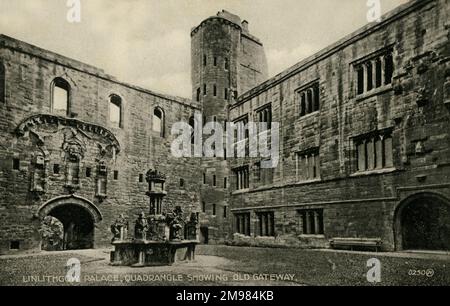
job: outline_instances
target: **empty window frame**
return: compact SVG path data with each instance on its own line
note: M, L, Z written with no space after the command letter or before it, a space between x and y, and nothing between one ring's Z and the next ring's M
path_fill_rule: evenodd
M302 90L298 91L297 95L299 100L299 106L300 116L304 116L311 113L318 111L320 108L320 101L319 82L315 82L315 83Z
M391 84L394 70L394 66L392 54L392 49L388 49L390 50L384 51L373 57L360 62L354 66L356 85L356 93L359 95L368 92L386 85Z
M309 235L323 235L324 233L323 213L323 209L306 209L302 210L299 210L300 219L301 227L302 234Z

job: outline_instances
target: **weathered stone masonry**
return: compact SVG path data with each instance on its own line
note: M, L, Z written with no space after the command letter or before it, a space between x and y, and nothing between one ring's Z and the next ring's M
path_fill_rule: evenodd
M231 169L248 164L250 170L250 189L233 191L230 204L234 214L250 213L250 237L239 237L248 243L290 244L294 245L330 247L329 239L336 237L381 238L383 249L421 248L450 249L449 243L450 147L448 124L450 119L449 94L449 6L447 1L412 1L385 16L381 23L368 25L275 77L243 94L230 109L231 121L247 114L252 120L258 108L266 104L271 104L273 120L281 123L281 162L274 170L272 183L262 184L255 177L257 160L235 160L230 162ZM367 156L374 154L370 133L380 135L392 139L392 164L382 166L380 153L380 166L373 169L358 169L358 138L366 140ZM302 113L302 91L313 83L318 83L320 111ZM302 179L301 161L296 155L313 157L311 153L301 155L308 150L318 151L317 177L307 180ZM392 82L380 85L383 75L376 75L377 59L392 53L393 68ZM275 229L272 238L261 238L259 212L274 212ZM358 93L358 68L370 62L373 68L364 67L364 79L370 72L374 89ZM428 220L402 215L407 204L419 214L431 216ZM439 227L425 238L407 226L419 229ZM404 235L415 241L428 240L433 242L407 246ZM420 210L420 203L431 203L428 210ZM320 227L306 230L305 221ZM384 148L391 147L387 139Z
M71 203L86 208L95 222L94 247L107 245L111 238L109 226L120 213L124 213L132 222L141 210L148 212L148 198L145 194L148 187L145 181L145 172L152 167L167 174L167 188L170 192L166 202L167 209L180 204L186 213L200 211L199 181L196 177L199 159L176 159L170 153L170 145L173 139L170 130L173 122L186 121L196 110L200 110L199 104L185 99L163 95L120 82L98 69L52 53L5 36L0 36L0 63L5 69L5 99L0 102L0 217L0 249L2 253L9 252L11 247L22 250L39 248L40 239L38 230L41 218L51 211L47 208ZM70 85L69 114L61 114L51 108L53 81L59 77ZM121 98L122 117L120 129L109 122L109 101L112 94ZM164 112L164 137L152 130L154 109L158 107ZM105 180L106 192L98 194L96 187L100 178ZM79 183L72 187L68 180L69 174L78 176ZM180 187L181 178L185 183Z

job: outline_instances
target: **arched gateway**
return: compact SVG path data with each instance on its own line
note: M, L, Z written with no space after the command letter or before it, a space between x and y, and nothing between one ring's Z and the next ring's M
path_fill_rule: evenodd
M58 248L64 250L94 248L94 224L102 220L102 216L100 211L93 203L88 200L78 196L71 195L69 196L63 196L52 199L41 206L38 211L38 215L41 220L48 216L58 219L63 224L63 234L61 238L62 240Z
M410 196L399 204L395 216L395 228L396 250L450 250L450 201L440 194L425 192Z

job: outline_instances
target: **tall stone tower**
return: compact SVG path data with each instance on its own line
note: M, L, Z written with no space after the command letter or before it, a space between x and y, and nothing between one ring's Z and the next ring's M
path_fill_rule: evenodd
M224 10L206 19L191 31L191 62L192 96L193 100L201 102L202 107L203 123L213 121L223 124L228 121L228 107L235 102L238 96L266 80L267 76L267 62L263 46L259 39L249 33L247 20L241 21L240 17ZM212 243L221 241L231 236L232 218L228 205L228 197L230 190L230 177L232 173L228 167L226 157L202 158L203 182L201 196L202 196L201 233L202 239Z

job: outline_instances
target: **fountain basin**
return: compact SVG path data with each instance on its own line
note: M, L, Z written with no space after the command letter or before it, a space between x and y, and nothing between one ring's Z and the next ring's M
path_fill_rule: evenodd
M118 266L132 266L137 267L171 265L176 262L185 261L193 261L195 258L195 247L199 242L196 240L183 240L163 241L141 240L123 240L111 242L114 246L114 251L111 251L111 265Z

